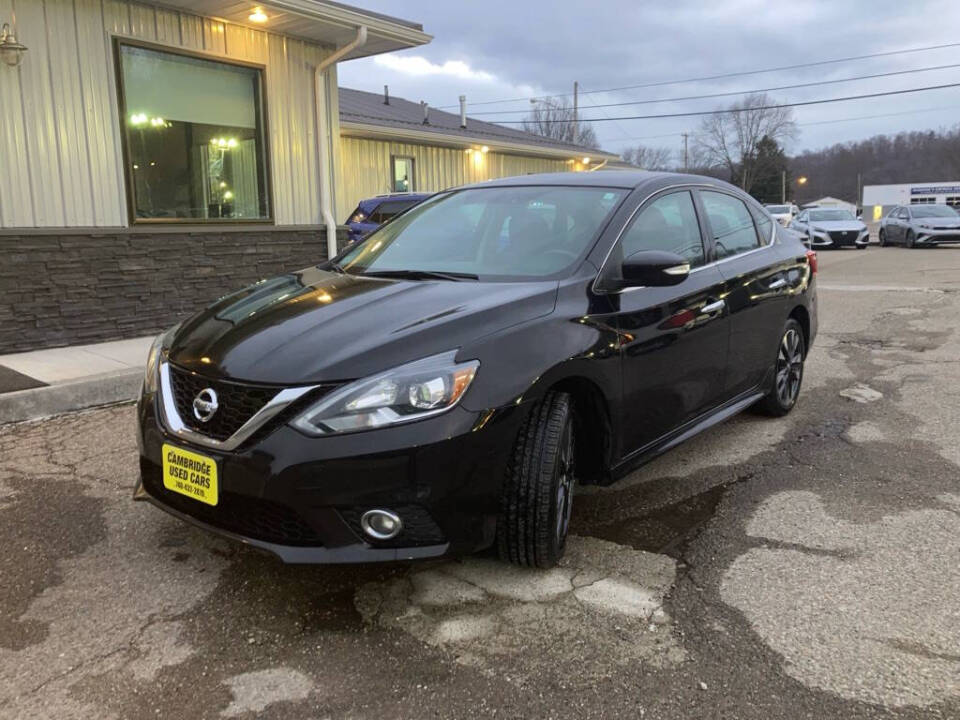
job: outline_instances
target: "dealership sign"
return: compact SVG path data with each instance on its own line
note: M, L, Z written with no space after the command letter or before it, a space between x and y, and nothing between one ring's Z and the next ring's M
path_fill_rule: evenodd
M956 194L960 194L960 185L945 185L943 186L915 187L910 187L910 195L933 195Z

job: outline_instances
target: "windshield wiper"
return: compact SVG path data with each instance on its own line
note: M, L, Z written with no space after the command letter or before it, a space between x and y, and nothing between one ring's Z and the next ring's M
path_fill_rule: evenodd
M404 279L437 279L454 281L471 280L479 280L478 275L470 273L433 271L427 270L406 270L398 269L396 270L380 270L366 271L362 273L364 276Z

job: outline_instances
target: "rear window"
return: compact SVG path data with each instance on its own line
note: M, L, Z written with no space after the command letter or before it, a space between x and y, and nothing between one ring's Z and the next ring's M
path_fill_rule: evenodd
M401 200L397 201L385 201L378 206L371 215L369 222L383 224L402 212L403 212L418 203L414 200Z

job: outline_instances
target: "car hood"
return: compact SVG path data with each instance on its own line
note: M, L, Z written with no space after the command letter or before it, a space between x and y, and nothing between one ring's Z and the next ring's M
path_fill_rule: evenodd
M910 221L913 225L926 225L936 227L960 227L960 215L956 218L944 217L936 217L916 218Z
M853 220L838 220L836 221L813 221L810 223L813 228L818 230L822 230L830 232L835 231L861 231L867 228L861 221Z
M208 376L291 386L364 377L416 359L458 348L467 342L552 312L556 303L557 282L491 283L468 281L414 281L360 277L312 268L261 282L223 298L184 323L173 338L168 357L175 364Z

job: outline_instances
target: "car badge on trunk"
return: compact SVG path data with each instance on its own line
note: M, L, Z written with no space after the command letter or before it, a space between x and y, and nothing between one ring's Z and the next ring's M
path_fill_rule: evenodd
M194 399L192 404L194 417L201 422L205 423L212 419L219 407L217 395L215 391L211 388L205 388L198 393Z

